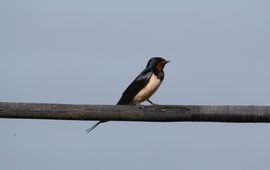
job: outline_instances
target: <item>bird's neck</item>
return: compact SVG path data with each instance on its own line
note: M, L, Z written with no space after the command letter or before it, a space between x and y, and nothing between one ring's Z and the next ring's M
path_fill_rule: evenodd
M164 78L164 74L163 70L154 69L153 72L153 74L155 74L159 80L160 78L161 82Z

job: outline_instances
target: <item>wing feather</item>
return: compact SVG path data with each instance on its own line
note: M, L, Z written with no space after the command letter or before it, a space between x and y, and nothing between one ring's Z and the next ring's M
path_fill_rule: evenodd
M137 95L139 91L145 87L149 81L150 78L153 73L151 70L151 68L145 68L135 79L127 88L123 93L122 96L118 102L117 105L126 105L133 104L133 98Z

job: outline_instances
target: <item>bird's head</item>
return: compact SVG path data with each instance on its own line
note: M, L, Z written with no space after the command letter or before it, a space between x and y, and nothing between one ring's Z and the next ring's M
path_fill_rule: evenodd
M152 58L148 61L146 68L147 67L148 69L148 67L157 69L159 71L163 71L164 66L169 62L171 61L168 61L161 57L154 57Z

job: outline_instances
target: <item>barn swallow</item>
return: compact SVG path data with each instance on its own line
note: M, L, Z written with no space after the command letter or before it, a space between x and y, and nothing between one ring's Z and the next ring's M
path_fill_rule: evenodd
M127 88L123 93L122 96L118 102L117 105L138 105L143 102L147 100L150 104L154 104L151 100L150 102L150 97L155 93L161 84L164 78L164 72L163 70L165 66L169 61L168 61L161 57L152 57L148 62L145 69L138 75L135 79ZM88 133L90 132L101 123L107 122L101 120L94 125L85 131Z

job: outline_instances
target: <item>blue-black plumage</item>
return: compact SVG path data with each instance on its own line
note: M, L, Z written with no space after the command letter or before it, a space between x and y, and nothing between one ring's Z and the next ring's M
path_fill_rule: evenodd
M168 61L161 57L152 57L148 62L145 69L141 72L127 88L123 93L120 99L117 104L118 105L133 105L137 104L137 105L145 101L147 101L153 104L153 102L151 102L149 98L154 94L159 87L163 80L165 75L163 70L165 66L169 61ZM94 125L85 131L88 133L90 132L101 123L107 122L101 120Z

